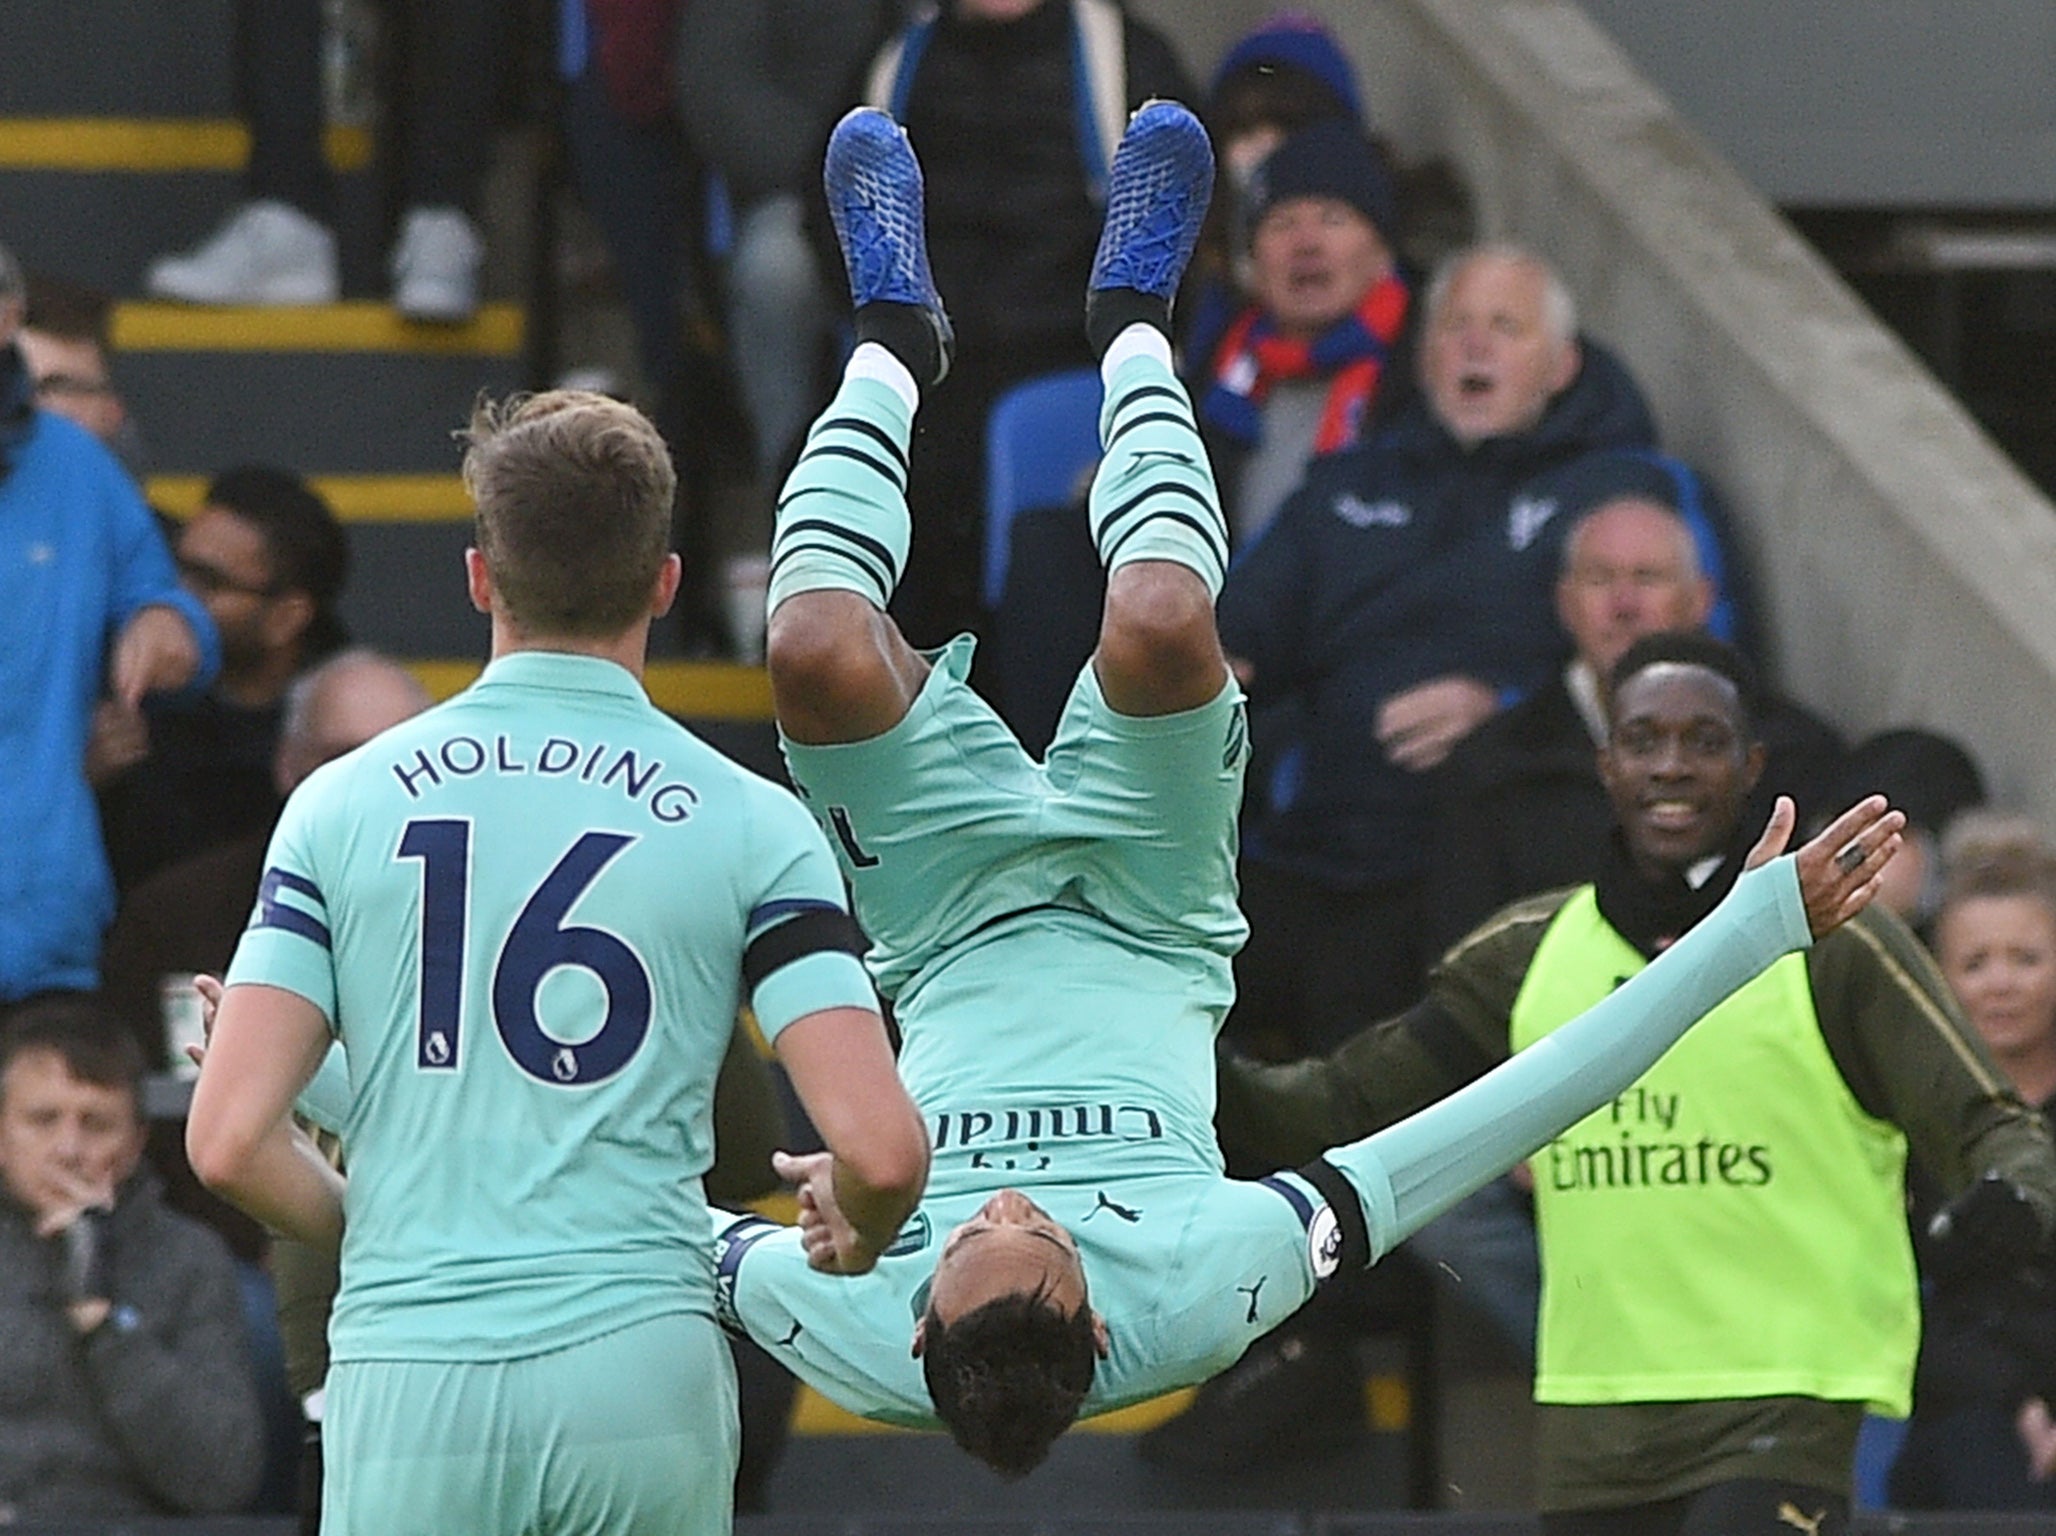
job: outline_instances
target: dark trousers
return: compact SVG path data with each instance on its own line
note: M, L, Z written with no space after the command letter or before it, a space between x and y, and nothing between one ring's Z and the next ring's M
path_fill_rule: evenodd
M1408 1008L1421 998L1428 960L1422 941L1419 886L1410 882L1356 891L1336 891L1296 874L1244 858L1240 868L1241 904L1251 928L1250 940L1235 962L1238 999L1225 1028L1232 1041L1254 1054L1280 1060L1324 1054L1363 1027Z
M1796 1531L1821 1536L1844 1536L1848 1529L1848 1499L1797 1483L1769 1480L1736 1480L1715 1485L1683 1497L1604 1511L1544 1513L1541 1522L1542 1536L1791 1536Z
M1912 1510L2056 1510L2056 1482L2035 1482L2030 1478L2026 1452L2014 1424L2014 1413L2000 1401L1933 1406L1918 1404L1889 1481L1892 1506Z
M400 153L395 157L401 205L473 207L487 167L511 7L498 0L417 0L385 8L389 40L401 65L402 103L389 103L388 117L400 126ZM252 143L245 184L251 197L284 199L325 224L335 223L335 192L323 151L322 25L320 0L240 0L236 8L237 91Z

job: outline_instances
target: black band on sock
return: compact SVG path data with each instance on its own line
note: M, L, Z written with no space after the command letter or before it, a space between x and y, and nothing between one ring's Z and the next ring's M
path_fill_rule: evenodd
M1171 330L1169 301L1134 289L1110 288L1089 292L1086 307L1086 333L1095 356L1103 356L1113 341L1130 325L1138 322L1151 325L1169 337Z
M908 370L918 384L925 387L939 382L943 369L942 349L935 325L928 311L920 306L880 300L857 307L854 318L854 332L859 342L874 341L889 350Z
M1296 1170L1297 1174L1321 1194L1336 1217L1342 1240L1337 1273L1367 1269L1375 1260L1369 1240L1367 1223L1360 1197L1342 1172L1324 1158L1317 1158Z

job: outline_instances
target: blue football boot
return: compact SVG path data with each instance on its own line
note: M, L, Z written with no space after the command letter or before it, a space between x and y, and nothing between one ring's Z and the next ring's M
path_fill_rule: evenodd
M824 184L833 226L845 260L859 340L878 340L902 360L922 386L939 382L948 371L954 344L953 332L933 280L925 244L922 173L904 130L886 113L860 107L846 114L832 132L825 157Z

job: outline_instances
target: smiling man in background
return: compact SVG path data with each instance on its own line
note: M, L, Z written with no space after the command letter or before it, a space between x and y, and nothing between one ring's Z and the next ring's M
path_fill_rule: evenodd
M1907 1151L1952 1195L1984 1179L2019 1219L2018 1243L1997 1262L2026 1261L2056 1225L2056 1162L2047 1128L1992 1067L1927 954L1899 920L1875 906L1803 954L1785 957L1707 1016L1629 1090L1552 1142L1532 1159L1543 1280L1537 1372L1539 1488L1545 1536L1771 1536L1800 1520L1823 1536L1845 1530L1855 1437L1865 1409L1905 1416L1920 1313L1903 1203ZM1437 966L1424 1000L1318 1059L1271 1068L1231 1062L1224 1070L1219 1121L1227 1149L1286 1163L1386 1124L1534 1046L1695 930L1736 879L1751 834L1744 809L1763 767L1753 675L1738 653L1702 634L1654 634L1631 645L1613 670L1601 771L1617 824L1593 882L1516 902L1459 942Z

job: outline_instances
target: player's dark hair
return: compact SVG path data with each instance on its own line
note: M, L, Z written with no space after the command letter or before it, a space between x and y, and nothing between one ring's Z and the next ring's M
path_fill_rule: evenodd
M667 447L653 425L634 407L597 393L558 390L493 402L482 398L461 438L467 444L461 473L476 510L476 542L505 613L518 628L534 635L600 637L621 633L648 613L653 584L668 552L676 477Z
M1644 636L1633 642L1617 661L1609 677L1609 697L1617 699L1625 686L1639 673L1659 665L1689 666L1709 671L1731 683L1737 698L1741 739L1746 742L1755 741L1760 704L1759 684L1753 667L1740 650L1713 636L1699 631L1665 631Z
M962 1449L1010 1479L1023 1476L1044 1461L1053 1442L1074 1422L1096 1371L1097 1351L1092 1312L1087 1304L1066 1315L1038 1291L1009 1294L973 1308L946 1327L931 1307L926 1315L922 1361L924 1377L937 1414Z
M348 633L336 609L348 576L350 557L349 539L328 501L297 473L270 465L248 464L224 469L212 478L203 496L204 504L232 513L260 533L271 567L270 586L276 592L302 591L313 604L314 615L301 642L303 664L323 659L347 643Z
M121 1019L91 994L57 993L29 1000L8 1011L4 1028L0 1028L0 1080L15 1060L34 1049L52 1051L61 1058L71 1076L82 1082L127 1092L140 1115L144 1061L140 1045Z

